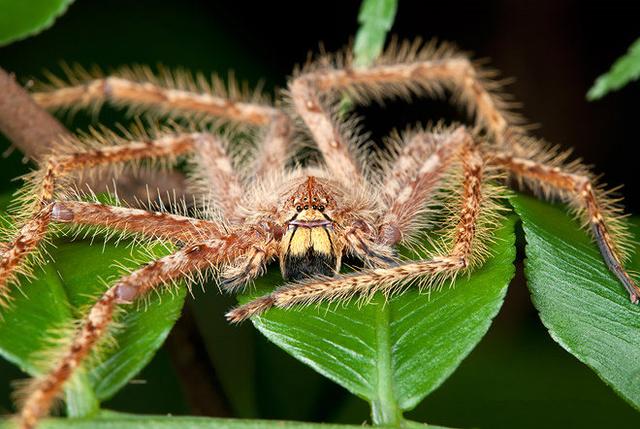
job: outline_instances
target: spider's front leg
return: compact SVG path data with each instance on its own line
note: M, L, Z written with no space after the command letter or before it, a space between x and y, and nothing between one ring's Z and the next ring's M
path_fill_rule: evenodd
M544 195L558 197L570 203L584 221L588 225L606 264L623 285L628 293L632 303L638 304L640 300L640 288L625 270L623 263L628 246L625 240L629 236L626 227L622 220L623 216L622 209L608 199L605 191L595 185L592 177L586 168L577 163L569 164L571 167L564 167L558 162L553 163L548 160L549 153L535 143L530 149L530 158L518 157L509 152L489 151L486 155L488 162L508 171L520 182L524 182L535 190L540 190Z
M288 308L295 305L347 299L356 294L367 297L379 291L388 294L417 282L420 287L429 287L454 278L459 273L481 262L486 255L482 241L477 239L479 221L484 211L491 203L482 192L484 176L484 162L472 141L466 140L459 152L463 167L463 190L459 204L459 211L452 227L453 240L449 244L449 253L434 256L425 260L403 263L394 267L369 269L353 274L329 278L312 279L283 286L270 294L234 309L227 314L227 319L233 322L241 322L272 307Z
M56 206L55 196L58 189L71 174L97 167L107 167L147 159L171 158L191 152L200 152L202 157L213 156L210 164L220 165L224 161L229 162L222 156L218 138L207 134L195 133L163 136L155 140L139 141L129 141L120 145L100 147L96 149L80 150L64 154L50 156L44 164L44 168L33 174L27 188L25 196L30 202L21 208L20 216L16 217L15 223L21 225L10 241L0 245L0 303L3 303L8 295L8 285L15 282L18 274L29 274L30 270L24 259L36 250L39 244L46 236L52 217L56 217L62 221L71 214L64 211L61 205ZM238 189L235 193L240 193L240 183L231 169L222 169L208 175L218 191L231 195L233 190ZM74 207L77 218L101 215L93 219L98 222L107 221L109 216L116 216L111 220L122 219L118 214L126 216L125 209L104 209L99 213L98 205L93 205L90 211L80 211L77 203ZM232 199L221 196L218 200L228 202L221 207L226 216L233 217L236 207ZM145 225L150 227L163 219L157 217ZM134 228L134 219L128 219L129 228ZM193 228L184 228L184 233L193 232ZM203 162L203 171L207 172L207 164ZM81 142L74 142L73 146L79 146ZM70 201L67 209L72 210ZM131 214L137 213L129 208ZM145 223L139 223L140 228Z
M64 385L82 364L84 360L106 334L118 305L134 303L160 286L197 275L201 275L205 271L233 261L252 247L259 247L269 240L269 232L257 226L248 226L229 235L189 244L172 254L158 259L121 278L98 299L82 321L59 361L55 362L43 376L33 380L19 414L20 429L32 429L42 417L48 414L54 400L62 390Z

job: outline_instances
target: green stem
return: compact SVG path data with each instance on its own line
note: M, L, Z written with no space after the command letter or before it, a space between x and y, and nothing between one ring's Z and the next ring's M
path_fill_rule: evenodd
M381 310L377 312L376 322L377 340L377 370L376 397L371 403L371 409L372 421L374 425L400 426L403 420L402 411L398 405L393 386L393 372L391 350L390 325L390 315L389 307L385 302L384 297L376 299L380 302L376 304L382 306Z

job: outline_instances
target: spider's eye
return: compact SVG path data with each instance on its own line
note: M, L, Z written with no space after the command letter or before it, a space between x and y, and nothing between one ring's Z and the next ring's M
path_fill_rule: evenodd
M317 208L317 207L314 203L314 205L312 205L312 207L315 211Z
M296 210L299 212L303 211L302 210L302 208L299 204L297 207L296 205Z
M305 205L304 208L306 210L310 207L307 205Z
M318 207L318 210L321 212L323 212L325 208L322 204L321 206Z

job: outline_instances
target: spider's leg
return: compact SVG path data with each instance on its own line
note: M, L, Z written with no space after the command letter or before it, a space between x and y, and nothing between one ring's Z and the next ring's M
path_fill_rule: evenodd
M141 209L108 205L92 202L69 200L55 200L52 210L50 222L70 224L79 227L94 226L136 235L143 237L156 238L182 244L190 243L224 236L221 226L213 221L183 216L165 212L151 211Z
M122 277L99 298L81 322L72 339L59 360L52 363L51 369L41 377L34 379L32 385L25 390L28 394L19 413L20 429L31 429L35 427L39 419L48 414L53 401L62 390L65 383L81 365L83 361L105 335L119 305L133 303L159 287L184 278L194 277L209 269L228 262L245 253L248 248L264 238L255 233L260 229L250 226L231 235L188 245L172 254L158 259Z
M344 246L339 246L344 248L345 253L354 255L368 265L373 267L393 265L397 263L397 257L393 248L383 243L378 243L378 233L373 225L369 225L360 219L354 221L350 227L343 233Z
M259 150L254 159L250 168L253 177L262 178L274 172L279 173L285 168L288 157L290 138L291 138L292 126L289 116L281 112L277 112L273 117L262 140Z
M266 128L261 144L251 167L252 175L262 176L269 171L282 169L285 165L290 134L289 117L280 110L262 101L256 96L250 97L245 101L240 100L235 94L241 91L233 86L228 90L220 88L221 84L214 78L214 85L203 83L201 92L194 89L182 89L186 86L197 87L183 83L194 78L177 74L173 76L166 74L165 79L154 78L149 71L144 72L145 77L137 80L115 74L111 76L92 78L85 72L73 77L73 71L69 71L71 84L67 86L62 80L53 77L54 87L46 91L32 93L34 99L41 107L52 108L91 106L98 107L106 101L117 105L142 108L142 109L186 116L197 114L240 124Z
M463 126L452 129L448 129L431 132L420 132L410 136L409 140L399 151L398 156L388 170L383 182L382 197L387 208L379 223L379 241L389 246L393 246L400 242L410 243L412 237L423 228L423 218L427 207L442 184L443 177L451 168L453 163L458 160L463 146L473 144L472 136Z
M233 264L228 264L221 274L221 288L229 292L236 292L245 287L253 280L266 272L266 264L271 260L278 255L279 249L278 241L273 240L255 243L245 254L235 260Z
M164 112L200 113L233 121L258 126L268 125L274 115L278 113L276 109L268 105L241 101L235 101L227 96L210 93L198 92L171 87L158 82L132 80L115 74L111 76L99 78L91 78L90 76L74 77L70 79L72 83L67 86L61 80L56 78L56 87L49 90L33 93L34 100L42 107L55 109L63 107L100 105L106 101L121 106L139 106Z
M482 193L484 164L479 152L471 145L467 144L461 152L463 168L463 190L455 223L452 227L452 240L448 245L449 249L442 254L419 261L406 262L396 266L385 268L368 269L357 273L331 278L310 279L302 282L289 284L277 289L270 294L234 309L227 314L227 319L233 322L240 322L265 311L274 306L285 308L300 304L304 305L322 301L345 300L357 294L366 297L379 291L389 295L413 284L423 287L433 286L454 278L458 274L482 262L486 255L482 240L477 238L479 221L487 203Z
M222 138L212 135L207 135L207 138L199 139L194 146L194 155L193 160L195 164L191 174L196 194L206 195L215 208L219 209L227 220L238 223L238 205L244 193L244 189L240 179L234 170L231 159L227 154L225 148L227 144L222 142Z
M66 177L73 173L89 168L111 166L138 160L171 157L195 151L199 145L215 142L215 137L205 134L193 133L164 136L152 141L133 141L115 146L110 146L64 154L50 156L43 164L44 168L34 174L28 188L30 192L24 196L28 199L28 204L21 208L20 216L15 221L20 227L10 242L0 244L0 299L0 303L4 302L8 292L7 284L15 282L18 273L29 274L28 266L24 264L26 257L35 250L40 242L45 238L55 205L54 199L56 190ZM230 172L226 180L232 181L233 177Z
M558 197L570 203L588 226L597 244L606 264L624 286L629 294L631 303L640 303L640 288L624 269L623 263L629 244L625 242L628 237L626 226L622 221L623 215L621 207L615 205L615 201L607 197L607 192L594 184L594 179L587 169L576 162L563 166L561 162L566 156L562 155L554 161L548 159L550 154L533 144L530 158L520 158L508 152L489 152L486 156L488 162L511 172L520 183L524 182L535 190L542 191L543 195Z
M341 93L346 93L356 102L365 103L372 99L377 100L397 96L408 98L412 94L440 97L448 90L452 92L455 99L474 115L476 124L485 131L500 145L505 144L512 133L517 135L523 132L518 126L523 120L509 110L510 104L496 90L500 85L490 80L492 73L479 69L464 55L445 45L437 47L433 44L423 46L419 40L412 44L406 43L399 45L393 43L373 66L365 68L354 65L348 54L345 58L338 57L334 62L329 58L324 58L310 65L307 71L295 78L289 86L293 104L311 132L332 172L351 182L361 171L354 154L349 147L334 118Z
M288 85L294 107L305 123L318 147L328 168L335 177L340 179L345 183L351 183L355 180L362 181L363 173L347 137L334 118L336 107L326 105L321 98L322 93L332 89L332 85L327 85L324 89L319 83L326 73L317 72L299 75Z

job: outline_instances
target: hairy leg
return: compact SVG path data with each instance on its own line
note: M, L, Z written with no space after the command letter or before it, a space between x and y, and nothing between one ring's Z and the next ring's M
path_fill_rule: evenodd
M365 270L361 272L334 278L320 278L283 286L270 294L238 307L227 314L227 319L233 322L240 322L265 311L274 306L285 308L300 304L304 305L322 301L345 300L357 294L366 297L379 291L388 294L417 283L421 288L436 285L453 278L462 271L479 263L486 254L482 249L482 240L476 239L478 233L477 228L483 202L482 186L483 176L483 161L478 151L470 144L466 144L461 152L463 168L463 190L457 218L452 230L453 238L449 245L449 252L443 255L437 255L425 260L405 263L392 267Z
M18 273L29 274L28 266L24 264L25 258L36 249L38 245L45 237L55 204L54 196L60 182L72 173L95 167L113 166L127 162L176 156L196 150L200 141L212 141L213 136L197 133L161 137L153 141L134 141L123 144L51 156L44 164L44 168L34 174L29 185L31 189L25 196L29 202L21 208L22 214L15 221L23 222L12 241L0 245L0 298L0 304L6 298L8 291L8 284L14 282ZM229 173L230 181L233 173Z
M288 116L278 109L268 104L257 92L253 94L243 94L233 81L226 87L219 78L215 77L209 82L201 76L194 77L183 72L172 73L165 71L157 76L147 69L127 70L106 77L94 76L83 70L67 70L68 78L67 82L52 76L52 83L44 91L32 93L34 100L44 108L87 107L97 109L103 103L107 101L116 105L155 111L165 114L189 115L194 114L240 124L266 128L252 167L253 174L260 177L273 169L279 170L285 166L291 128Z
M249 248L262 249L271 239L269 232L258 226L249 225L233 233L189 244L172 254L153 261L121 278L97 300L80 325L61 359L53 364L45 375L33 381L33 385L27 390L29 394L20 411L20 421L21 429L30 429L36 426L39 419L48 413L55 398L62 390L63 386L80 366L89 353L105 335L112 320L117 306L135 302L160 286L184 279L190 280L203 277L206 271L229 263L246 254Z
M239 178L235 172L231 160L226 151L227 144L222 141L220 137L206 134L206 138L201 138L194 142L194 155L193 160L196 165L192 173L196 194L207 195L214 208L220 210L225 218L232 222L238 222L237 206L245 191Z
M491 73L480 70L464 55L445 45L436 48L433 44L425 46L417 42L398 45L393 43L373 66L365 68L354 66L349 53L345 57L323 58L307 67L307 71L295 78L289 86L293 104L309 129L324 156L327 164L332 171L348 180L358 175L362 166L357 163L353 148L349 148L347 138L342 135L335 119L337 100L336 93L345 92L355 101L364 103L372 99L379 100L395 96L408 98L412 95L442 96L445 90L450 90L456 100L475 116L476 124L485 131L500 145L506 144L511 134L522 132L517 126L522 120L509 111L510 104L496 90L500 85L488 79Z
M220 225L212 221L182 216L164 212L156 212L133 208L106 205L99 203L79 201L63 201L54 202L51 214L51 222L71 224L75 226L94 226L125 233L139 234L145 237L154 237L178 243L189 243L224 236Z
M166 85L155 80L152 74L140 79L130 78L116 75L98 78L90 76L69 76L69 83L53 77L54 87L48 90L34 93L33 98L43 108L55 108L79 106L99 106L106 101L121 106L142 106L159 110L165 113L180 111L184 113L200 113L258 126L267 125L276 110L269 105L232 100L225 94L217 95L213 93L198 92L172 87L177 84Z
M621 221L623 214L621 208L616 206L614 201L607 198L606 192L594 185L594 181L588 170L575 162L563 168L561 161L566 157L561 154L560 161L539 162L534 160L549 158L544 150L533 146L530 150L532 158L520 158L508 152L489 152L487 156L488 162L508 170L521 182L526 182L532 189L542 191L545 195L558 197L570 203L589 227L606 264L624 286L629 294L631 303L640 303L640 288L625 270L623 264L627 232L625 226Z
M447 130L432 132L420 132L410 137L408 142L399 151L398 156L387 172L383 184L383 198L386 203L387 209L379 224L379 238L380 242L389 246L393 246L402 241L408 241L423 227L422 220L427 205L432 199L434 194L440 187L444 174L451 169L452 163L460 158L460 152L465 146L472 144L472 137L464 127L459 127L453 130Z

